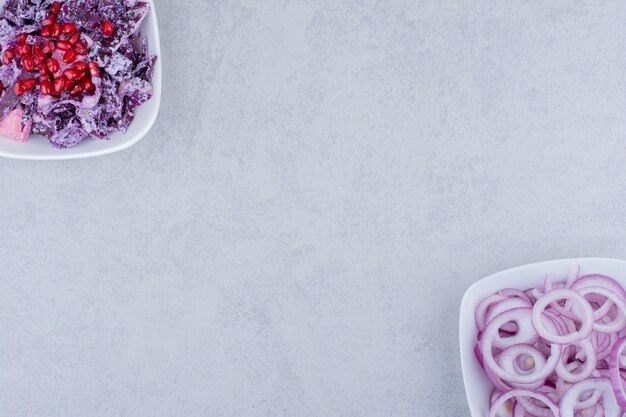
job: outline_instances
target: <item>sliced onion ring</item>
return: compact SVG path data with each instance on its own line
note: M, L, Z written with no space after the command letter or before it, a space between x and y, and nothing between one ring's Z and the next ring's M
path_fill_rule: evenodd
M493 319L486 328L481 341L480 351L481 350L485 367L496 375L509 383L522 384L533 384L539 381L545 380L554 370L560 358L562 349L560 345L553 343L550 349L551 354L546 363L541 369L536 369L536 372L526 375L518 375L507 371L503 369L497 364L492 351L499 327L511 321L517 322L520 330L527 327L525 323L530 321L530 317L533 311L529 308L516 308L501 314ZM532 343L528 341L525 343Z
M553 415L552 411L548 408L536 404L537 400L521 396L516 398L518 404L522 406L525 412L524 414L529 414L535 417L550 417ZM547 395L553 403L557 404L560 398L555 388L548 385L545 385L540 388L536 390Z
M623 300L626 300L626 290L624 290L623 286L614 279L610 277L604 275L596 274L591 274L583 276L578 279L572 284L571 289L578 291L581 289L589 287L602 287L607 288L618 294Z
M477 327L479 331L484 331L485 323L487 312L490 306L495 303L506 299L506 297L496 294L494 294L488 297L487 297L480 302L477 307L475 311L475 320Z
M599 294L606 297L613 302L618 311L618 315L616 319L608 323L604 323L601 321L596 321L593 325L593 329L600 332L609 333L619 332L626 324L626 302L615 292L610 289L602 287L590 287L592 286L578 289L578 293L583 296L589 294Z
M607 378L592 378L577 383L570 387L566 393L562 396L559 407L561 417L574 417L574 413L580 409L579 401L580 395L586 392L594 390L601 392L602 403L605 417L622 417L622 412L616 401L612 391L611 381Z
M594 322L593 319L593 310L585 298L581 295L573 290L563 288L550 291L539 298L533 307L532 312L532 322L538 334L543 338L551 343L566 344L579 341L587 337L593 329ZM545 308L552 303L562 299L574 301L576 307L580 309L580 313L578 316L581 326L579 330L563 335L552 332L545 328L542 318Z
M626 409L626 391L624 387L624 382L620 373L620 360L626 347L626 336L617 341L611 353L609 360L609 369L612 388L616 399L619 405L624 409Z
M546 394L537 391L521 389L513 389L503 394L494 401L490 410L489 417L493 417L497 416L497 410L507 401L513 398L518 397L527 397L535 399L540 401L545 404L555 417L559 417L559 412L558 408L551 400Z
M573 346L579 346L585 355L584 365L582 366L582 370L577 373L572 373L565 365L564 359L566 359L564 354L561 358L556 367L557 375L568 382L579 382L589 377L596 368L596 358L595 351L592 344L589 340L585 339L574 343Z

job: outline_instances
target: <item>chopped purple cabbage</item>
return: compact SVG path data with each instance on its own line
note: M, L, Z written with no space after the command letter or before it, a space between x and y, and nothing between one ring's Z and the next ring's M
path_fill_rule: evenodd
M47 137L50 143L57 148L71 148L89 136L101 139L109 139L109 134L114 131L126 132L134 118L136 106L141 105L152 97L153 91L151 82L157 57L148 54L147 39L139 39L139 26L149 11L149 4L143 1L131 0L67 0L60 2L62 6L58 21L75 23L81 30L89 48L89 59L97 62L101 69L101 78L93 77L92 81L96 87L95 93L76 100L66 92L59 97L39 94L37 90L19 97L15 96L12 86L19 79L34 76L20 69L15 63L0 66L0 80L5 87L0 99L0 119L19 106L24 109L23 124L32 120L32 132ZM0 42L3 54L7 47L15 47L18 34L30 32L29 43L41 43L46 40L32 33L41 29L40 21L46 16L53 0L6 0L0 14ZM104 37L100 29L101 22L108 19L112 21L116 29L112 36ZM140 45L139 51L134 45Z

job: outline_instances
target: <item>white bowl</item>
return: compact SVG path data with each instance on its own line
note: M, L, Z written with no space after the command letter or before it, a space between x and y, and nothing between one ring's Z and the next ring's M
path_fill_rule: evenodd
M478 304L483 298L504 288L514 288L522 290L543 285L546 275L555 280L567 279L571 267L580 266L581 275L595 273L611 276L626 287L626 262L621 260L596 258L577 258L542 262L517 267L496 273L478 281L468 288L463 297L460 310L460 332L459 337L461 361L465 389L470 411L472 417L487 417L489 408L490 396L494 387L487 378L477 361L473 350L476 342L477 330L474 319L474 313Z
M153 0L144 0L151 4L150 11L142 23L141 28L141 34L148 39L150 53L158 56L154 70L153 82L153 97L145 103L137 107L135 118L126 133L116 132L110 135L110 140L100 140L89 138L84 140L74 148L66 149L57 149L50 145L45 138L38 135L32 135L27 141L22 143L0 137L0 156L11 158L33 160L61 160L93 157L118 152L135 144L147 134L156 120L159 111L161 96L161 64L162 60L156 11Z

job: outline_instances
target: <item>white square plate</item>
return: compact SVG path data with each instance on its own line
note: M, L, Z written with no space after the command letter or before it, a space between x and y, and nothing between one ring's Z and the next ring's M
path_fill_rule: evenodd
M517 267L496 273L478 281L468 288L463 297L460 310L460 331L459 335L461 362L465 389L470 411L472 417L484 417L488 415L491 394L494 387L484 373L475 357L474 350L477 334L477 330L474 319L474 312L479 302L485 297L505 288L513 288L522 290L543 285L546 275L550 277L555 281L567 279L571 267L580 266L580 275L595 273L611 276L626 287L626 262L614 259L590 258L575 258L542 262Z
M147 134L156 120L159 111L161 96L161 79L162 75L161 64L162 60L156 11L153 0L143 0L150 3L150 10L141 25L141 35L147 38L151 54L157 55L153 78L153 97L145 103L137 107L135 118L126 133L116 132L110 135L110 140L100 140L88 137L75 147L68 149L57 149L50 145L46 139L38 135L33 135L25 142L21 143L0 137L0 156L11 158L33 160L61 160L93 157L118 152L135 144Z

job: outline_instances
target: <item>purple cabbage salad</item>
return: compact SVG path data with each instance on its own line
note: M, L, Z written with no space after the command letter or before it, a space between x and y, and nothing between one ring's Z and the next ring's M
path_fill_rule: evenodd
M157 57L149 54L147 40L140 35L139 27L151 8L147 2L132 0L69 0L63 1L39 0L6 0L0 12L0 43L1 47L0 80L2 91L0 98L0 135L22 141L31 133L45 136L51 145L61 149L74 147L89 136L99 139L108 139L111 132L120 131L125 133L134 119L136 108L151 98L153 93L152 78ZM9 122L17 118L21 123Z

